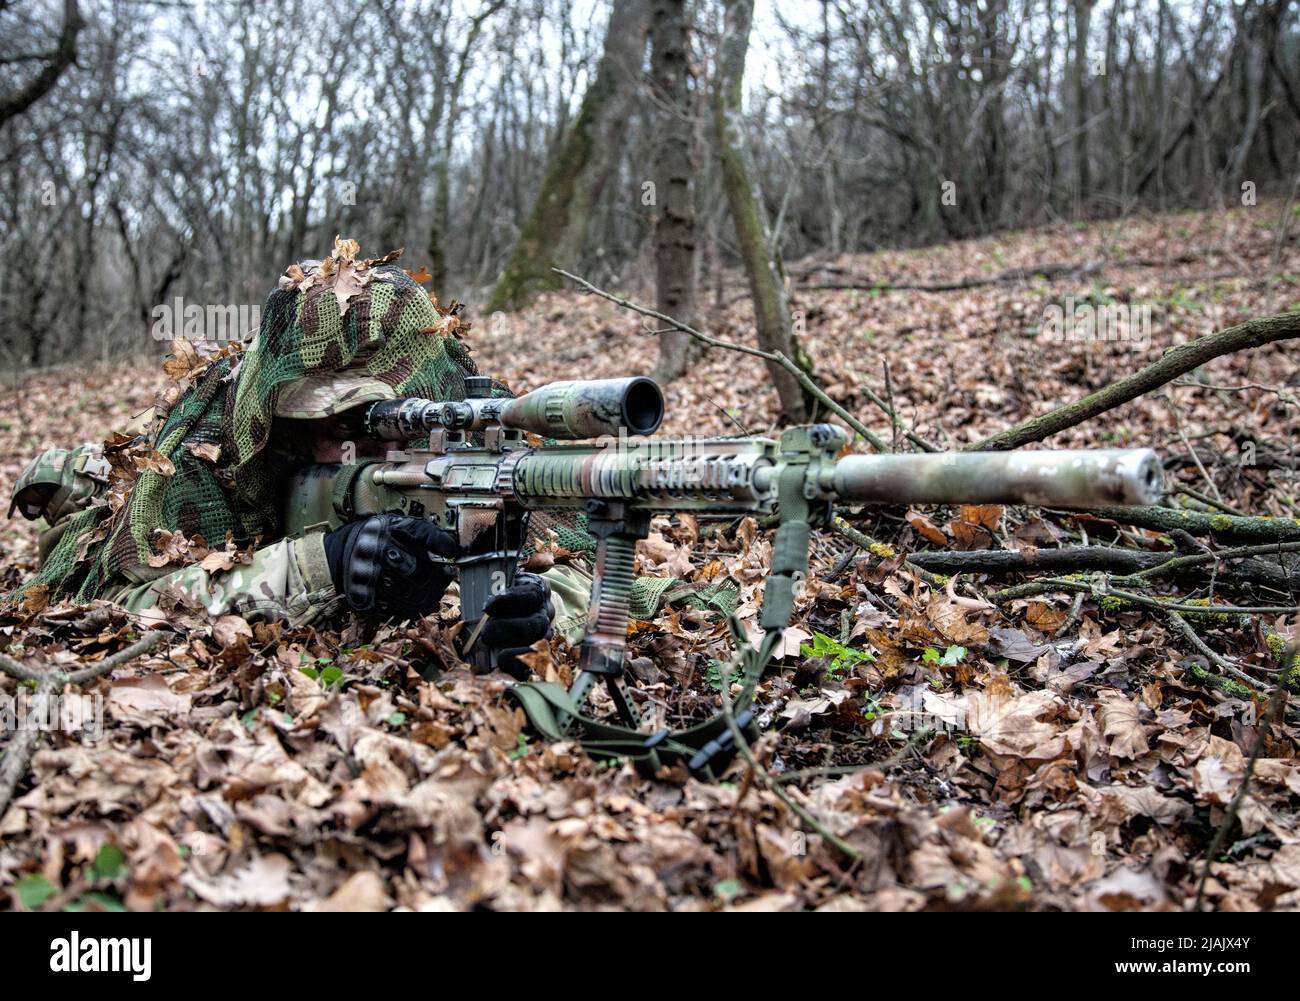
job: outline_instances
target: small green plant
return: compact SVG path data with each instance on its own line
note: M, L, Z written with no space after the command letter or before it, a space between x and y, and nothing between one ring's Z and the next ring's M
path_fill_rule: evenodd
M322 657L314 662L315 666L305 666L299 668L300 672L318 682L324 687L341 686L345 676L343 670L334 663L332 658Z
M125 874L125 855L119 847L111 843L105 843L98 852L94 865L94 873L99 879L112 880Z
M528 741L521 732L517 737L516 747L507 754L509 760L517 760L525 756L528 752Z
M804 656L826 658L829 662L825 676L827 680L836 680L845 672L858 663L875 661L874 655L867 651L850 648L824 633L813 631L812 642L801 644L800 651Z
M18 879L14 885L23 907L32 910L40 907L51 897L55 894L55 887L41 874L28 874Z
M936 664L941 667L950 667L955 666L967 656L968 650L961 646L953 644L948 646L942 654L935 647L927 647L922 656L923 663Z

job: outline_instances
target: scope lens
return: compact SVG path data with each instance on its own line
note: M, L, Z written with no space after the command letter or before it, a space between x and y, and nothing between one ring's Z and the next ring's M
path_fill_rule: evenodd
M628 388L625 394L623 404L623 417L629 433L636 435L650 435L661 425L664 412L664 401L661 389L653 380L646 378L636 378Z

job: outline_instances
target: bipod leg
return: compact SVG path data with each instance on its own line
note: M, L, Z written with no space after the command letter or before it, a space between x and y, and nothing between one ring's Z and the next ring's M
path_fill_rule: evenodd
M569 691L574 703L581 709L598 677L603 676L622 722L634 728L640 725L640 715L632 701L623 676L636 541L649 533L649 513L628 509L623 502L592 500L587 503L588 529L597 539L593 585L587 628L581 647L579 672Z

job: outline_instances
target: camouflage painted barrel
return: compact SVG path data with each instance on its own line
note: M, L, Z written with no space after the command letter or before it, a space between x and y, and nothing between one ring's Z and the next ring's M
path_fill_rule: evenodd
M844 457L821 475L830 481L820 484L844 502L878 504L930 504L973 503L1026 504L1051 507L1076 508L1109 505L1150 505L1159 502L1162 490L1161 464L1155 452L1149 449L1102 449L948 453L900 454Z

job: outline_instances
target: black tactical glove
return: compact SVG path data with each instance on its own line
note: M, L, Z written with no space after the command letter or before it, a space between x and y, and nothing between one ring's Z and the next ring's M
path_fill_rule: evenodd
M497 667L519 678L526 678L529 673L528 667L518 660L518 656L528 652L533 643L549 636L554 615L549 584L541 577L531 573L519 572L511 587L489 599L484 607L488 620L478 640L497 652Z
M381 618L415 619L436 611L443 593L454 576L453 566L447 561L458 552L456 536L419 518L385 514L351 522L325 535L323 540L331 577L336 590L352 610L360 614Z

